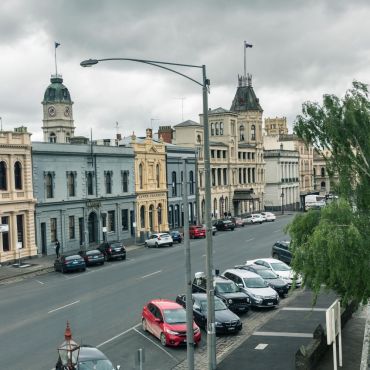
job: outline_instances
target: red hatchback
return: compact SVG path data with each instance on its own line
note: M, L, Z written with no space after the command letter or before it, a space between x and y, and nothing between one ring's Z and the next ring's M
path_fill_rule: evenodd
M189 228L189 235L190 239L199 238L205 238L206 236L206 229L202 226L204 225L191 225Z
M147 331L159 338L163 346L178 346L182 344L186 344L186 311L181 305L173 301L161 299L150 300L143 308L142 313L142 326L144 331ZM194 344L198 344L201 339L201 333L199 328L193 321L194 339Z

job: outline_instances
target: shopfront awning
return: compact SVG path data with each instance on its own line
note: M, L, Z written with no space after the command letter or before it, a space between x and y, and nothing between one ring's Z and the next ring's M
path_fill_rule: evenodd
M233 201L242 201L247 200L251 201L255 200L259 200L259 197L254 194L251 190L235 190L234 192Z

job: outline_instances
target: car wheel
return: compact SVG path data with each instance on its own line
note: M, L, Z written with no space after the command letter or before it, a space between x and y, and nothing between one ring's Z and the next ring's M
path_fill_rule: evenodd
M86 268L84 268L80 271L85 272L86 270Z
M122 256L122 260L126 260L126 256Z
M148 331L147 327L147 323L145 319L143 317L142 322L142 327L143 331L146 331L144 332Z
M155 244L156 249L157 248L159 247L159 246L157 242Z
M170 243L169 246L172 247L173 245L173 243Z
M63 274L67 272L66 271L64 267L64 265L61 269L61 271Z
M165 334L163 333L161 333L160 338L160 339L162 346L166 347L165 346L167 345L166 338Z
M144 247L148 248L149 247L147 242L145 242L144 245Z

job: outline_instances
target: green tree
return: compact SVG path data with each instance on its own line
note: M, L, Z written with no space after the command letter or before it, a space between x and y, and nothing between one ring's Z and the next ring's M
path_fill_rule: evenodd
M353 87L347 91L343 99L333 95L324 95L322 104L307 102L302 105L302 114L298 116L294 124L294 132L308 144L312 144L323 156L326 148L332 153L326 159L329 176L336 173L339 179L335 189L340 198L319 211L312 210L296 217L287 229L292 239L293 268L304 276L304 283L317 294L323 286L338 293L344 301L353 300L366 302L370 295L370 243L369 239L370 223L370 105L367 85L359 82L353 82Z

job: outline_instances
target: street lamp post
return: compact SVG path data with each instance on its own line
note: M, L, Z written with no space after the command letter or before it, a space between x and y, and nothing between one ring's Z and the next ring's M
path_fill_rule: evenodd
M72 337L72 333L69 326L69 322L67 321L66 329L64 334L65 338L64 342L60 346L58 349L59 356L58 361L56 366L56 370L75 370L78 363L78 359L80 347L77 343L73 341Z
M213 246L212 235L211 212L211 184L210 177L211 173L210 166L210 151L209 136L208 113L208 89L210 82L206 75L206 65L195 65L165 62L132 58L106 58L104 59L94 59L84 60L79 64L83 67L90 67L100 62L111 61L131 61L146 64L172 72L192 81L198 85L202 86L203 104L204 134L204 160L205 182L205 210L206 232L206 266L207 288L207 342L208 364L208 370L216 370L216 364L215 316L214 307L213 267ZM167 66L197 68L202 70L202 81L200 82L178 71Z
M284 214L284 191L282 188L282 191L280 195L281 199L281 214Z

